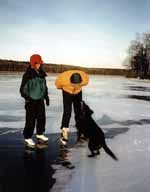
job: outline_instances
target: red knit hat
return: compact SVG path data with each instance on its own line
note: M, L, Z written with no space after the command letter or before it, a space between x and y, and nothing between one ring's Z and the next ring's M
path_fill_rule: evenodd
M35 67L36 64L40 64L40 66L43 62L41 56L38 54L33 54L30 58L30 63L32 68L36 68Z

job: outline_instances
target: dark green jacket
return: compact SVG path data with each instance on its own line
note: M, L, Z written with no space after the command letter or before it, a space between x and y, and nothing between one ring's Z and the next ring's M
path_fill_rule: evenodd
M46 83L46 78L45 80L46 74L42 69L39 70L39 74L35 69L33 69L29 66L23 76L22 81L20 88L20 92L22 97L26 100L37 100L44 99L49 100L48 93L48 89Z

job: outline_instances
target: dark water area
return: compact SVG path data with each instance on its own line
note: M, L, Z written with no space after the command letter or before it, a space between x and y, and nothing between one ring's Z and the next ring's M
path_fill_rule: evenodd
M134 95L128 95L127 97L131 99L141 100L146 101L150 101L150 96L146 96Z
M135 94L131 94L124 97L126 97L130 99L140 100L145 101L150 101L150 96L144 95L144 92L149 92L150 91L150 87L143 86L139 86L132 85L128 86L125 86L126 91L127 90L129 90L133 91L132 93L136 92L134 91L138 92L139 90L139 92L143 92L143 95Z
M123 127L125 128L116 128L118 129L114 128L105 129L107 128L103 129L106 131L105 134L106 140L108 138L109 139L113 139L115 136L126 133L128 130L129 132L129 128L127 127Z
M123 126L138 125L150 124L150 119L146 119L132 120L126 120L122 121L118 120L115 120L110 117L106 115L103 115L97 122L98 124L102 126L105 125L117 124ZM117 129L116 132L118 129L117 127Z
M146 91L150 91L150 88L149 87L141 86L125 86L125 89L133 91L141 91L145 92Z
M64 157L60 154L60 150L59 139L59 134L53 134L47 135L49 139L48 147L43 147L43 145L38 146L35 150L25 147L23 142L23 138L21 133L11 133L0 135L0 188L0 192L8 192L12 191L19 192L48 192L55 182L56 181L52 177L55 171L52 167L52 164L57 164L64 163L60 157ZM74 144L75 134L73 132L70 136L69 146L72 146Z

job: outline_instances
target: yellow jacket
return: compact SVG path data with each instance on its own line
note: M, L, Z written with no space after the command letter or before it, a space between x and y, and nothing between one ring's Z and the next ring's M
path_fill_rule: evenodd
M89 81L89 77L88 76L85 72L78 70L69 70L64 72L59 75L58 76L55 82L55 84L57 88L58 89L62 89L67 92L71 94L77 94L82 90L82 86L83 86L87 85ZM73 73L79 73L81 75L82 81L81 83L77 84L72 84L70 80L71 77Z

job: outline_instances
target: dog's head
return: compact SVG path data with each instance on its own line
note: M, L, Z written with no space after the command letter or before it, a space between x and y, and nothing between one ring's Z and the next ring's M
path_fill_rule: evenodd
M86 118L91 116L93 114L93 110L91 110L89 106L82 100L81 103L81 116L82 118L86 117Z

